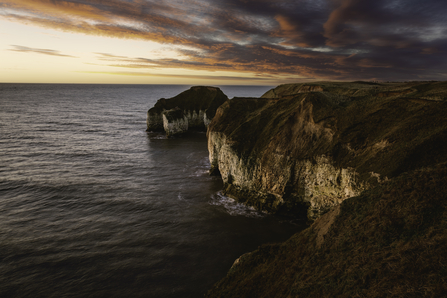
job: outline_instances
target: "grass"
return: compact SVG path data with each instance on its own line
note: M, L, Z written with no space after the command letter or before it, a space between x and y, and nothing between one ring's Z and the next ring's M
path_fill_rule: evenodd
M319 82L310 84L293 84L279 86L260 99L245 99L231 100L223 105L209 129L224 133L240 156L248 164L260 163L264 170L273 171L274 164L269 164L272 154L286 155L291 163L323 154L331 158L334 164L342 168L355 168L360 178L367 182L372 171L390 179L374 184L360 195L346 200L316 221L313 225L283 243L262 245L256 250L241 257L238 263L232 266L227 275L208 292L207 297L432 297L446 297L447 289L447 145L447 82L370 83L364 82L341 83ZM298 181L287 181L289 192L299 189ZM240 189L240 193L256 202L255 195ZM304 123L312 123L320 128L312 130ZM326 129L333 132L332 139L327 138ZM304 90L320 90L317 92L300 92Z
M426 169L404 174L382 185L365 192L360 196L346 200L341 205L339 213L325 235L323 244L317 245L318 221L304 231L294 236L283 244L269 244L261 246L257 250L242 257L239 263L232 268L226 277L215 285L206 297L444 297L447 292L447 167L443 165L432 169Z
M227 96L218 88L214 87L195 86L179 94L172 98L167 99L163 98L159 99L154 106L148 110L148 116L157 119L156 123L151 123L147 130L163 130L163 126L161 114L165 111L177 108L186 113L195 111L197 114L201 111L205 111L208 119L212 119L214 116L218 107L228 100ZM175 117L179 117L179 115L175 115Z
M388 83L384 84L361 82L346 83L328 82L318 82L311 84L296 84L282 85L269 92L261 99L235 98L224 103L209 127L209 131L223 133L247 169L256 165L270 173L277 173L281 170L273 156L278 154L287 158L288 164L281 166L297 171L294 164L298 161L312 160L316 157L324 155L337 167L355 169L360 183L375 185L378 181L370 175L375 172L383 179L395 177L404 172L447 161L447 122L445 118L447 111L447 100L427 100L427 98L440 98L447 94L447 82L437 82ZM300 187L297 175L289 175L295 181L288 181L283 193L274 193L284 198L285 204L280 208L272 208L262 204L262 199L255 205L256 197L250 198L251 205L270 212L299 204ZM246 201L247 193L234 187L232 195ZM260 184L260 193L268 194L270 190L264 187L261 181L255 181L253 185ZM317 92L303 92L303 90L321 90Z
M228 99L226 95L218 88L212 87L204 87L196 86L198 87L193 87L183 92L172 98L167 99L163 98L157 101L153 108L149 110L158 113L164 110L169 110L178 107L186 111L193 111L206 110L210 108L213 110L213 117L217 108L224 102Z

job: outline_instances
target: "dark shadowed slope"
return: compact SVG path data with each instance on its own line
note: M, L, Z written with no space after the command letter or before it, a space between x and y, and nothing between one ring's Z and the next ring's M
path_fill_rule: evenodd
M215 285L206 297L319 297L444 297L447 292L447 167L443 165L428 169L423 169L401 175L356 197L345 200L342 204L320 218L310 227L282 244L263 245L253 252L243 255L233 266L226 277Z

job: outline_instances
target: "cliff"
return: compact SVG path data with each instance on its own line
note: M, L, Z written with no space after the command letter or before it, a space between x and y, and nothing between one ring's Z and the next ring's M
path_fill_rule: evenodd
M242 255L233 265L224 279L214 285L206 297L210 298L219 297L257 297L319 297L444 297L447 292L447 232L447 168L445 164L428 169L423 169L403 174L371 189L354 198L349 198L314 222L309 228L295 235L282 244L267 244L250 253Z
M214 87L207 87L197 86L189 89L172 98L167 99L163 98L158 100L154 107L148 110L147 115L147 131L165 131L168 136L184 133L190 129L194 129L205 130L214 116L218 107L228 99L226 95L218 88Z
M225 194L260 210L272 213L280 213L300 217L306 216L313 221L341 202L404 172L447 161L447 122L445 118L447 111L447 82L378 83L360 82L345 83L321 82L312 84L298 84L282 85L268 92L261 98L235 98L224 103L218 110L208 129L208 144L212 173L222 175Z

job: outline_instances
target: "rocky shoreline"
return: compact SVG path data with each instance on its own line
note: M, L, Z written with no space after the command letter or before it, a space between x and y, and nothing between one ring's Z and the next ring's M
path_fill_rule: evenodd
M208 148L210 153L211 171L221 174L224 184L224 194L266 212L287 214L291 216L306 214L309 220L313 221L346 199L359 195L362 191L407 171L447 161L446 149L443 145L446 138L445 121L446 101L437 99L445 97L446 83L431 83L375 84L362 82L346 83L321 82L313 85L305 84L282 85L268 92L260 99L236 98L225 102L218 110L208 129Z
M240 258L225 277L209 293L209 297L348 297L356 296L383 297L384 293L396 293L395 297L408 297L398 288L413 282L405 276L391 285L383 281L394 278L392 271L371 272L361 267L356 269L349 266L349 258L364 258L359 266L385 266L387 258L395 260L402 249L416 249L431 262L430 252L447 250L446 198L447 130L447 82L374 83L370 82L317 82L310 84L291 84L279 86L269 91L260 98L232 98L207 96L212 108L193 108L198 115L205 115L202 127L207 127L208 147L211 166L210 173L222 177L224 194L262 211L297 218L306 218L313 225L283 244L262 246L256 251ZM176 102L148 112L148 131L163 124L168 136L188 129L182 123L194 118ZM401 274L410 269L409 275L432 274L425 282L435 283L447 276L445 257L436 264L409 269L411 262L420 262L408 257L406 265L396 271ZM432 285L429 296L433 297L445 290L445 285ZM420 282L408 286L412 295L418 296L423 287ZM374 250L387 255L373 264L368 261ZM308 275L309 267L303 265L313 261L320 270ZM344 257L336 257L339 249L352 251ZM203 92L207 87L192 87L189 92ZM418 246L421 241L432 243L429 248ZM379 244L372 247L369 239L375 239ZM212 88L213 95L221 92ZM410 208L411 199L416 207ZM172 122L176 128L168 127Z

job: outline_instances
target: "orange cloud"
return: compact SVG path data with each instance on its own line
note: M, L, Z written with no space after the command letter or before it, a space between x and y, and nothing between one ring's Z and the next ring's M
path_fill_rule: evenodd
M408 2L401 1L399 9L391 7L387 1L360 0L296 1L281 0L273 1L263 0L255 1L221 0L162 1L148 0L4 0L0 2L0 17L13 21L76 33L129 39L142 39L175 46L183 59L162 59L158 60L110 57L102 56L99 63L109 62L111 66L133 68L181 68L195 70L220 70L269 75L294 75L341 80L379 78L390 81L394 77L407 80L422 69L424 77L445 73L446 63L444 57L447 50L447 41L445 30L447 23L443 12L447 11L447 2L428 0L417 7ZM53 50L21 47L12 50L58 56L65 55ZM423 35L427 32L437 32L430 39Z
M67 1L33 0L13 0L15 1L5 0L7 1L2 1L7 8L20 10L34 14L38 14L42 16L60 18L82 18L95 19L101 21L108 21L110 18L99 10L91 5L80 3L75 3Z
M276 17L275 15L275 20L279 23L281 31L288 33L292 33L293 34L296 30L297 28L289 21L287 17L281 15L277 15Z
M273 35L279 37L286 39L281 44L286 45L284 46L290 45L304 47L309 47L308 43L303 41L303 35L298 26L292 22L292 20L286 16L282 15L277 15L273 18L278 22L280 30Z
M184 31L191 27L181 20L176 19L175 15L182 15L183 11L167 6L152 4L148 7L143 7L140 1L136 3L119 1L107 1L97 0L89 1L90 4L78 3L70 1L32 0L5 0L4 5L11 12L4 16L11 20L71 32L122 38L144 39L162 43L195 44L186 38L188 35L176 34L168 30L175 31L179 28ZM150 9L149 13L144 11Z

